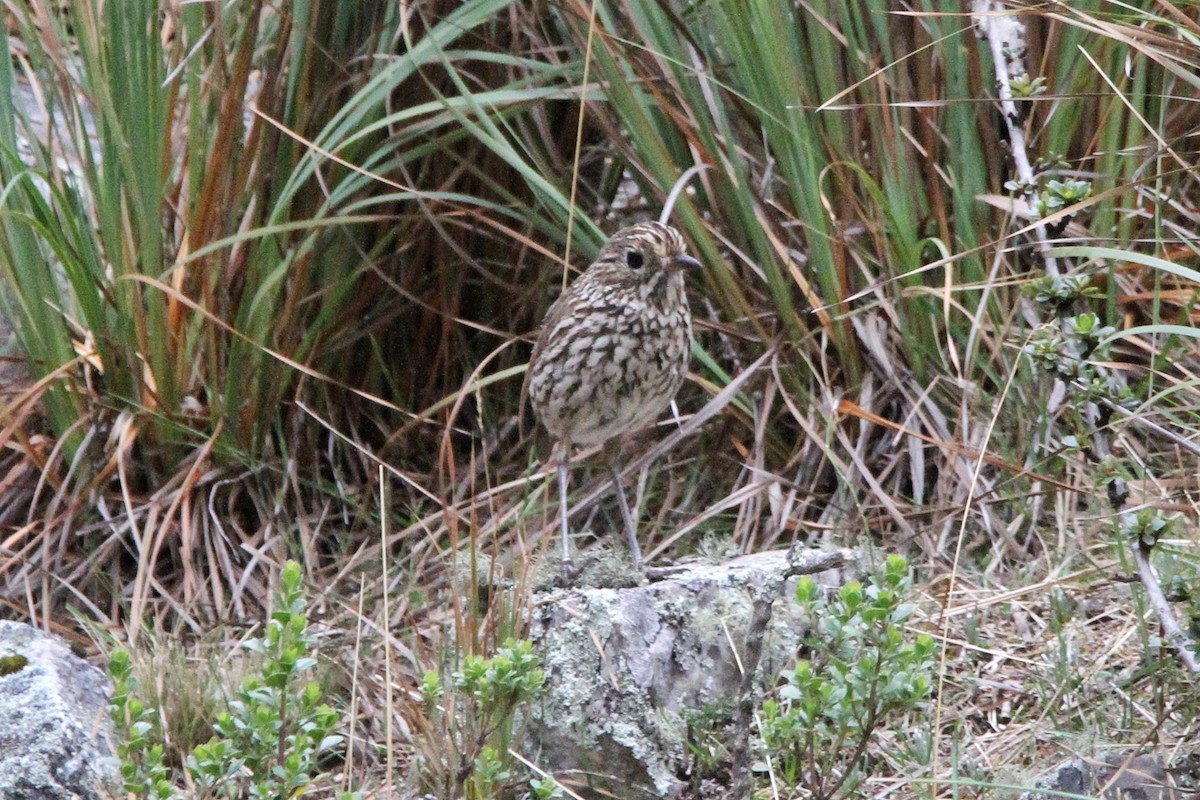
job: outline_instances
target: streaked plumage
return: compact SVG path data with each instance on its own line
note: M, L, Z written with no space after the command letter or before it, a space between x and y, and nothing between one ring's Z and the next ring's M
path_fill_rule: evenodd
M651 424L672 400L686 377L692 340L691 316L685 292L683 270L699 264L685 253L685 242L677 230L654 221L625 228L612 236L592 264L549 309L533 352L527 377L529 397L537 415L555 443L555 456L560 463L561 519L564 561L569 561L566 520L566 470L572 447L598 445ZM610 461L637 568L642 564L631 516Z

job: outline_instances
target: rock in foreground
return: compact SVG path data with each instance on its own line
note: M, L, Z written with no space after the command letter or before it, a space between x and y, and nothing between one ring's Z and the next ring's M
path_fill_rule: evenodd
M0 736L0 798L7 800L98 800L123 796L119 766L112 743L112 729L108 709L111 686L103 672L74 655L60 639L21 623L2 621L0 625Z
M630 588L578 588L548 592L536 597L530 634L542 659L548 687L530 715L529 757L575 791L598 790L622 798L651 798L675 796L684 788L689 755L685 714L700 713L729 716L742 691L742 672L754 598L764 592L776 594L771 621L763 641L756 685L773 684L776 676L793 662L808 623L793 600L792 583L784 578L845 561L846 553L803 553L774 551L741 557L722 564L685 565L665 579ZM836 586L844 582L838 569L813 575L819 585Z

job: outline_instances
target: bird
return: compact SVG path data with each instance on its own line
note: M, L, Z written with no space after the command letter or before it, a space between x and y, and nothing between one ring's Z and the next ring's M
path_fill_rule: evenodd
M637 537L636 523L622 489L617 461L621 435L648 427L673 400L687 375L693 338L692 317L685 290L684 273L702 265L687 253L685 240L678 230L659 222L641 222L618 231L604 244L593 263L560 295L547 312L532 353L526 375L527 391L533 410L552 441L551 460L557 462L563 577L571 575L567 490L572 448L601 445L612 476L635 570L643 573L643 560Z

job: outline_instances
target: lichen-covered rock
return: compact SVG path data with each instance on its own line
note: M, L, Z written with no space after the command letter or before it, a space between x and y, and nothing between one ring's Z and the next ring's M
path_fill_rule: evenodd
M0 720L0 798L7 800L101 800L123 796L119 765L113 745L112 725L107 711L112 687L104 673L71 653L60 639L21 623L0 621Z
M535 598L530 635L542 659L547 686L531 713L526 739L530 757L575 791L600 790L621 798L667 798L681 791L688 758L685 714L728 711L736 705L742 686L741 664L756 591L778 591L757 674L773 682L776 675L791 664L808 625L781 577L795 569L784 550L744 556L722 564L697 564L684 567L668 578L629 588L576 588L546 592ZM813 576L820 585L839 585L843 580L837 570Z

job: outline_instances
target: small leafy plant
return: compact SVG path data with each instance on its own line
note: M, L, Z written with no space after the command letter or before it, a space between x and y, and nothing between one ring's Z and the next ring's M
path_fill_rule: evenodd
M516 766L508 753L514 739L518 707L535 697L544 684L544 676L530 642L509 639L492 656L470 655L465 658L460 669L452 673L448 683L437 670L426 671L421 684L428 747L425 753L423 778L430 789L448 796L485 800L512 795L516 780ZM547 800L559 796L561 789L550 777L529 781L529 795L537 800Z
M114 683L114 693L109 712L119 733L117 749L125 790L130 796L150 800L163 800L177 796L170 780L170 771L164 762L164 749L161 743L152 743L150 738L154 728L154 712L137 697L139 682L133 671L131 658L128 650L118 649L110 658L109 671Z
M765 755L779 781L795 788L796 795L825 800L853 795L867 771L868 747L877 728L889 719L919 707L930 695L935 647L933 638L925 633L912 637L903 626L916 607L903 599L911 587L907 563L901 556L890 556L882 574L871 578L867 586L853 580L828 601L809 577L801 578L797 588L797 599L820 631L806 640L810 658L799 661L779 691L779 698L764 702L761 729Z
M1090 277L1085 275L1045 275L1031 281L1025 288L1025 294L1039 303L1057 311L1071 308L1080 298L1103 299L1103 293L1099 288L1090 285Z
M301 795L321 773L321 763L342 741L334 732L339 715L323 701L320 685L305 678L315 665L315 639L310 635L299 565L289 561L282 570L276 611L267 625L264 638L252 640L245 646L263 657L260 669L240 686L227 711L220 714L214 725L215 734L207 743L198 745L186 759L186 768L200 798L285 798ZM109 661L116 689L110 712L125 741L118 748L126 791L135 797L156 800L180 797L170 779L161 744L150 744L156 714L136 697L137 685L128 651L118 650ZM358 798L359 792L339 792L340 800Z
M1028 74L1024 73L1014 77L1008 82L1014 98L1032 98L1045 94L1048 89L1046 78L1042 76L1038 76L1031 79Z

